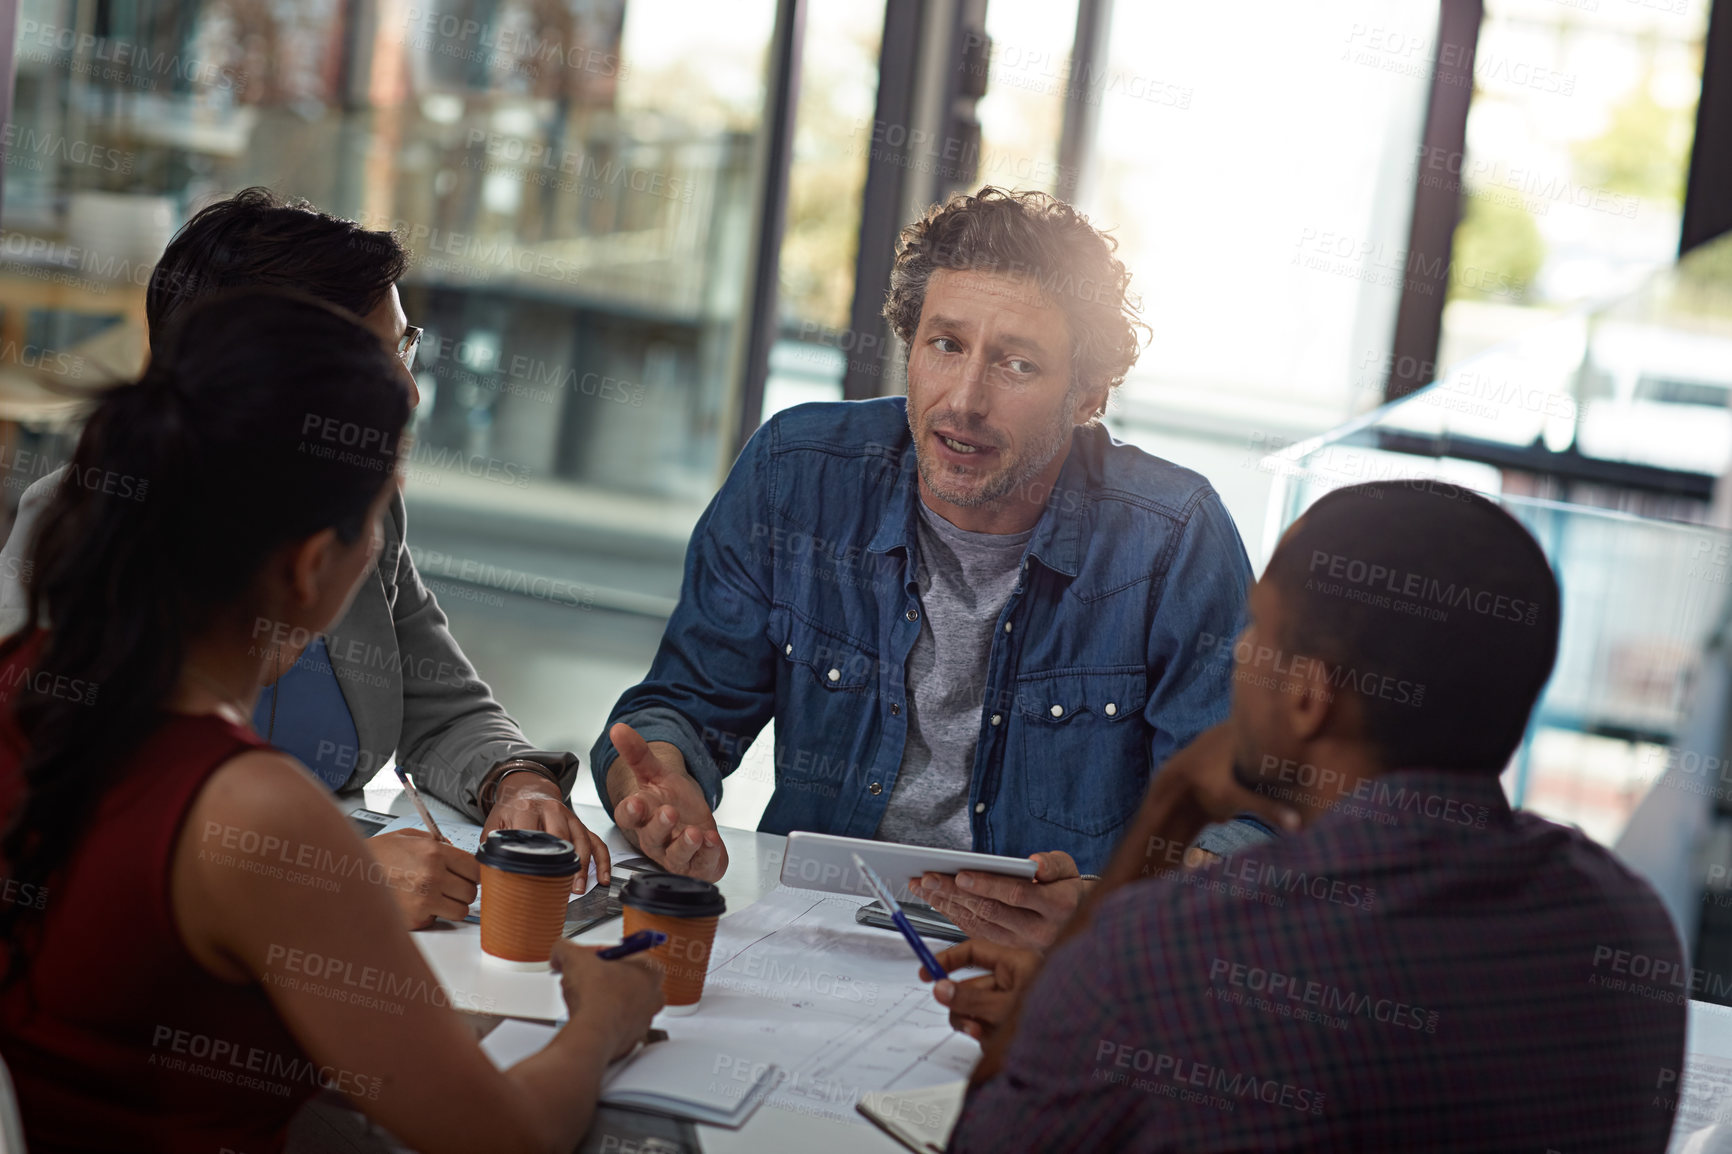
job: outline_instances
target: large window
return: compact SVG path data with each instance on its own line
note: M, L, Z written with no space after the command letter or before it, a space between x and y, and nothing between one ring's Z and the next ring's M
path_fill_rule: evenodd
M1067 175L1061 170L1060 145L1066 102L1076 95L1071 60L1077 13L1075 0L1049 0L1041 4L1021 0L988 4L984 41L978 48L988 85L976 109L981 131L976 183L1058 193Z
M587 750L618 692L642 676L678 591L685 540L752 419L804 401L834 399L862 361L874 387L894 392L898 375L876 332L853 332L874 303L854 301L863 215L884 258L890 217L905 224L972 164L969 185L1066 192L1118 239L1153 338L1107 414L1115 434L1207 475L1235 516L1254 560L1267 554L1268 451L1380 404L1401 297L1417 284L1447 294L1440 361L1447 365L1559 311L1626 289L1675 253L1708 0L1487 0L1478 45L1437 43L1442 0L1223 0L1215 5L1089 0L933 0L914 9L880 0L806 0L791 113L777 102L777 28L790 0L19 0L14 101L0 206L0 474L9 499L59 460L81 396L143 362L143 283L172 232L203 204L254 183L403 236L415 259L401 289L409 319L427 330L415 368L422 392L408 486L412 552L468 654L538 746ZM1732 455L1723 339L1661 339L1636 323L1601 326L1588 358L1578 429L1547 426L1545 436L1614 457L1709 470ZM1440 184L1464 197L1448 290L1425 282L1444 254L1408 252L1415 190ZM1439 57L1474 86L1464 151L1444 156L1420 147ZM745 378L766 250L778 286L762 393ZM751 776L731 786L725 820L751 825L774 776L761 740ZM1110 17L1091 59L1075 59L1079 14ZM763 211L782 163L788 188L785 220ZM893 55L880 60L888 12ZM761 230L781 226L779 253Z
M776 0L396 0L267 4L241 0L25 0L18 28L18 79L0 219L0 325L12 346L54 349L49 363L79 368L42 397L44 413L98 379L97 363L123 375L143 360L143 285L168 236L203 204L254 183L400 235L414 255L401 295L410 320L426 329L415 368L422 394L407 487L411 551L469 657L538 747L587 751L619 691L642 676L677 591L684 540L731 458L767 157L765 123ZM844 174L796 199L786 299L795 316L834 317L837 276L848 277L858 194ZM869 116L872 92L854 65L835 115ZM6 459L53 465L65 442ZM875 64L875 36L840 53ZM838 68L825 57L814 91Z
M848 359L862 355L846 331L853 297L863 189L870 154L884 0L852 0L843 4L813 4L807 11L794 142L789 175L789 208L779 267L778 339L772 347L761 413L764 418L799 402L840 400Z
M543 486L654 498L687 524L723 468L724 419L742 362L737 343L747 297L772 0L742 0L724 7L685 0L435 0L406 4L99 3L94 0L26 0L19 29L16 132L38 146L9 149L4 210L6 302L44 330L76 334L112 319L137 326L143 275L170 231L207 200L256 183L403 236L415 257L402 291L411 320L427 329L415 370L423 392L412 473L426 499L454 491L507 507L518 489Z
M1438 11L1436 0L1339 0L1291 5L1241 1L1217 5L1115 4L1108 57L1083 96L1100 102L1092 168L1083 181L1085 205L1102 223L1116 227L1154 336L1120 399L1124 422L1243 429L1251 412L1262 429L1321 429L1375 402L1403 283L1416 154L1428 98Z
M1439 361L1443 368L1571 308L1626 295L1677 257L1684 187L1701 84L1701 64L1708 0L1487 0L1475 62L1475 87L1463 156L1440 158L1427 172L1460 190L1464 209L1454 237L1454 258Z

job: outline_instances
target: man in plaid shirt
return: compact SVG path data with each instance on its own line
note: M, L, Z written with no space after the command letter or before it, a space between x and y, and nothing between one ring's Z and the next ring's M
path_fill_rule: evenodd
M1250 622L1237 647L1232 717L1167 763L1102 883L1049 956L969 941L939 957L944 966L984 965L991 975L936 988L958 1026L985 1040L985 1052L951 1148L957 1151L1056 1149L1173 1151L1394 1150L1664 1151L1671 1127L1691 978L1670 919L1648 886L1579 832L1509 808L1499 782L1555 660L1561 607L1556 583L1537 544L1509 514L1469 492L1433 482L1386 482L1340 490L1321 499L1287 533L1250 598ZM1173 872L1201 825L1243 809L1299 833L1233 853L1204 871Z

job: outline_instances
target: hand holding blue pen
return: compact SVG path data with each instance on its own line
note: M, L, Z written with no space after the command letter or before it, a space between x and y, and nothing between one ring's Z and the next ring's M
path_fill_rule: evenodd
M598 961L613 961L627 958L665 944L670 939L665 932L654 930L642 930L628 936L615 945L591 953L568 942L556 943L550 966L554 973L560 974L568 1011L551 1020L555 1028L562 1028L570 1022L569 1008L573 1005L573 988L562 964L561 951L565 950L584 959L582 964L587 968L590 957ZM643 973L653 979L653 1005L646 1006L645 1025L651 1013L663 1006L660 991L661 967L652 963L642 967ZM599 973L592 971L587 982L580 983L589 989L589 983L609 983L611 975L633 970L636 966L604 967ZM632 1053L643 1046L641 1041ZM649 1041L659 1040L650 1036ZM651 1030L652 1035L661 1033Z
M598 951L596 955L601 960L618 960L667 943L668 935L662 931L652 930L641 930L623 939L618 945Z
M876 872L856 853L850 856L874 894L885 906L893 922L904 936L927 971L938 981L948 980L948 975L938 963L922 939L913 929L891 891Z

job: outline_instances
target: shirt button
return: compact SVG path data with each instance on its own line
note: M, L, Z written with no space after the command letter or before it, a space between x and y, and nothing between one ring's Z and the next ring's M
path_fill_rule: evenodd
M868 792L873 795L881 795L883 788L881 783L873 782L868 787Z
M975 805L974 810L975 814L984 813L986 809L985 803L980 802Z
M1004 625L1004 632L1008 633L1012 632L1012 624L1010 621L1006 621Z
M787 644L784 649L784 653L791 656L792 652L792 644Z
M901 712L900 703L892 703L890 707L891 714L894 716L898 716Z
M1001 724L1002 719L1002 715L998 713L993 713L990 718L990 725L997 726Z
M1062 717L1064 710L1062 706L1063 705L1055 704L1050 707L1050 714L1055 718Z
M840 669L832 668L827 675L829 681L836 682L840 680Z
M1104 713L1110 717L1116 715L1117 709L1116 704L1109 702L1104 707Z
M919 612L917 608L910 607L905 614L906 621L913 622L919 620Z

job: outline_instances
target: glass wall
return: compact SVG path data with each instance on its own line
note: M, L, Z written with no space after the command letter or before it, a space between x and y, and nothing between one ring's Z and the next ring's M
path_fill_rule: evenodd
M468 656L538 747L587 751L617 693L642 675L676 595L685 538L731 459L763 182L766 93L775 0L373 0L267 4L233 0L26 0L18 24L18 75L0 218L0 338L30 349L31 382L0 362L0 422L0 462L10 502L68 448L40 431L69 418L75 394L136 369L143 358L143 294L149 271L173 231L202 205L254 183L401 236L414 256L400 290L410 322L426 329L414 369L422 395L407 486L411 554ZM852 249L811 245L805 219L830 213L842 235L857 231L857 194L843 181L796 197L787 299L796 316L834 314L838 277L851 286ZM851 52L875 62L875 38Z
M840 400L848 356L856 351L846 333L853 297L863 189L872 142L884 0L860 0L844 4L814 4L808 7L789 185L789 208L779 268L779 334L772 349L761 414L765 418L789 406L810 401Z
M1099 101L1098 129L1083 186L1084 205L1100 223L1115 227L1154 337L1122 392L1115 416L1122 424L1241 429L1251 408L1261 429L1318 430L1377 403L1399 298L1410 271L1406 264L1415 160L1430 89L1438 13L1437 0L1331 0L1298 6L1241 1L1216 5L1115 4L1108 62L1084 97Z
M415 370L422 389L411 493L468 492L471 499L508 507L519 489L544 487L649 498L686 525L716 484L740 356L736 347L747 292L773 0L743 0L723 8L687 0L431 0L287 5L26 0L20 24L15 131L42 145L8 150L4 210L6 303L76 337L106 318L137 328L144 274L172 230L206 202L255 183L402 236L415 258L402 290L410 321L426 329Z
M1474 67L1475 87L1463 155L1428 157L1423 178L1461 192L1464 210L1454 238L1454 259L1438 364L1446 368L1563 310L1626 294L1677 256L1684 190L1701 82L1701 63L1709 0L1653 0L1641 3L1596 0L1487 0Z
M1732 327L1732 237L1723 237L1694 251L1626 297L1595 310L1542 324L1448 371L1440 381L1327 435L1264 459L1259 466L1278 479L1266 539L1271 541L1312 502L1334 488L1373 480L1435 478L1496 498L1534 533L1558 574L1564 603L1558 663L1505 780L1512 801L1612 843L1668 770L1683 761L1694 767L1678 788L1700 788L1703 760L1724 754L1686 741L1685 720L1703 682L1703 662L1725 660L1731 515L1707 485L1681 486L1677 474L1635 470L1625 443L1608 438L1606 427L1638 428L1650 445L1673 445L1698 468L1720 477L1732 473L1732 439L1676 374L1681 354L1702 347L1725 349ZM1609 348L1631 380L1674 380L1673 391L1620 410L1601 391ZM1408 606L1439 621L1454 609ZM1709 702L1718 718L1726 702Z
M988 4L983 52L987 86L975 110L982 129L976 183L1057 193L1062 180L1059 153L1066 102L1077 97L1077 82L1086 79L1076 74L1071 57L1078 13L1075 0L1048 0L1042 3L1000 1Z
M253 183L402 235L415 259L401 290L410 321L427 329L415 368L423 396L408 487L414 556L468 654L539 746L586 750L618 692L642 675L677 594L685 539L733 455L768 150L765 123L776 0L304 0L19 0L15 99L0 212L0 476L9 500L61 459L79 398L143 362L143 286L164 242L201 205ZM1079 0L988 0L951 67L981 69L977 183L1053 191L1075 181L1083 210L1117 236L1154 337L1108 412L1114 433L1209 476L1259 559L1272 542L1266 454L1379 403L1400 293L1439 256L1406 252L1413 195L1420 182L1455 181L1467 198L1445 320L1446 363L1574 302L1619 290L1674 250L1707 0L1488 0L1464 156L1430 157L1419 148L1435 56L1466 48L1436 44L1439 0L1236 0L1211 6L1115 2L1102 58L1079 70L1072 55ZM1407 413L1494 411L1489 441L1577 448L1603 459L1716 474L1732 456L1732 383L1717 298L1689 280L1672 311L1704 314L1664 332L1627 309L1522 345L1521 380L1568 392L1542 415L1486 401L1486 364ZM810 0L805 11L774 342L761 413L837 396L857 335L849 331L866 169L873 148L884 0ZM1080 101L1090 106L1081 172L1061 171L1063 126ZM920 61L912 119L930 112L941 71ZM727 820L752 825L760 793L736 792ZM1533 795L1552 789L1547 741L1536 753ZM910 182L903 220L930 199ZM938 6L923 19L923 37L948 24Z

